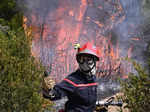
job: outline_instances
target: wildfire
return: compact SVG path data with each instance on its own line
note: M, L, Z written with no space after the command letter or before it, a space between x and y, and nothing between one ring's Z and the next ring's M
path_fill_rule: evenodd
M128 50L128 58L130 58L132 54L133 47L130 47Z
M101 27L105 26L98 21L92 21L95 23L100 27Z
M31 34L31 30L27 25L27 20L28 22L27 17L23 16L23 27L26 35L28 38Z
M70 9L69 14L70 16L74 16L74 12L71 10Z
M135 38L131 38L131 40L139 41L141 39L138 37L133 37Z
M120 16L123 12L123 10L119 1L119 0L114 4L111 3L111 1L104 1L109 3L111 7L116 11L108 14L107 20L100 21L92 18L91 14L87 15L87 9L90 7L94 7L92 0L81 0L74 4L74 2L64 0L60 0L57 7L54 11L49 11L45 17L41 18L34 13L30 15L31 17L30 22L28 17L23 18L24 22L23 26L25 30L27 36L31 34L31 30L29 33L27 28L31 28L33 37L32 52L33 56L40 58L46 66L51 66L50 75L52 75L57 82L61 81L67 74L76 69L78 65L77 65L75 57L76 51L73 50L73 43L79 42L81 45L87 41L93 41L97 45L101 52L101 59L98 64L99 72L97 76L100 77L103 75L119 74L123 68L121 68L120 54L119 49L119 45L118 41L114 46L111 41L112 36L104 35L105 32L112 30L114 24L118 24L122 22L125 17L124 15ZM106 12L103 5L98 5L97 8L98 9ZM130 48L128 53L128 57L131 57L132 48ZM92 27L92 31L88 30ZM88 28L88 24L90 24Z
M81 4L79 8L80 9L79 12L78 21L82 21L83 19L84 14L87 7L87 3L86 0L81 0Z

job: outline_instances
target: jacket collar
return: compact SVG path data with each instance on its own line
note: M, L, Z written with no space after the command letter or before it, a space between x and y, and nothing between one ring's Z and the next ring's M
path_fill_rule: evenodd
M91 76L84 73L79 69L77 70L78 74L79 75L81 75L79 76L86 80L91 82L92 80L92 82L96 80L96 77L93 75L91 75Z

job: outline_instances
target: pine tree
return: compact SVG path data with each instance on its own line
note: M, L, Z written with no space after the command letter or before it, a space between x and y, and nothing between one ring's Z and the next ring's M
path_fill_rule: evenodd
M2 112L19 112L23 111L32 112L42 111L43 107L42 106L44 102L45 102L40 93L41 87L41 83L43 71L43 69L40 64L40 63L35 60L34 57L31 56L29 40L26 38L24 33L22 29L18 29L16 32L7 29L7 31L4 31L0 30L0 86L0 92L1 90L0 97L0 108Z
M124 94L124 96L122 98L125 103L127 103L127 104L126 108L127 106L131 111L132 112L147 112L147 110L150 110L150 105L149 107L150 101L150 76L147 71L147 70L142 68L141 65L133 61L133 65L135 69L137 72L137 74L131 73L130 72L129 77L127 81L121 83L122 87L122 91Z
M31 54L31 42L30 38L27 38L25 34L22 26L22 22L23 16L21 12L16 10L15 6L16 6L15 2L14 1L16 0L1 0L0 3L0 111L3 112L40 112L45 110L51 110L51 107L52 103L47 100L44 99L41 94L41 83L43 76L44 66L43 68L39 61L34 58Z
M128 80L125 82L122 81L121 85L122 87L122 91L124 94L123 101L127 103L127 107L132 111L130 112L148 112L150 109L150 75L150 42L148 42L147 45L148 45L144 55L145 55L145 57L146 61L145 61L148 66L145 66L143 69L142 66L134 61L130 61L132 62L135 69L137 73L130 73L129 76ZM150 30L149 32L150 26L150 15L149 17L150 11L150 0L143 0L143 12L145 17L146 15L146 19L142 27L140 28L142 29L144 38L147 39L150 37Z

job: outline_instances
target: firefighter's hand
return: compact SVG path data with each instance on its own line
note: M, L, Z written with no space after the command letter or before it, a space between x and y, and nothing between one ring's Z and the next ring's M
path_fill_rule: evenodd
M49 76L48 77L44 77L42 84L43 89L47 91L51 89L53 89L54 85L55 85L55 81Z
M107 107L103 106L96 106L95 111L93 112L102 112L100 111L104 112L107 111Z

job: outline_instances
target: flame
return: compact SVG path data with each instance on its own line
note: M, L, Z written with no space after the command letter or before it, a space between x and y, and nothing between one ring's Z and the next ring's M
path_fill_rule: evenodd
M69 14L70 16L74 16L74 12L71 10L70 9Z
M73 50L73 44L77 42L81 44L85 43L85 41L91 41L96 44L101 52L100 56L101 60L98 64L98 68L101 72L98 73L97 76L100 77L108 75L117 74L121 73L126 74L126 69L124 66L120 66L121 64L120 57L121 59L120 53L119 42L116 42L116 45L113 45L111 41L111 35L104 35L104 32L109 31L116 25L122 22L125 18L124 12L119 0L115 4L110 0L105 1L112 6L116 13L109 14L108 20L106 20L111 22L106 23L98 20L93 19L92 16L86 15L86 10L87 12L88 7L94 7L92 0L80 0L76 6L70 2L65 0L61 0L58 5L56 9L52 12L52 11L48 12L44 19L40 18L36 13L31 13L30 18L30 22L27 16L23 18L24 22L24 28L26 35L30 35L32 33L33 37L32 46L32 55L36 57L42 59L43 63L50 67L50 75L52 75L57 82L61 81L68 73L75 70L78 66L75 60L76 51ZM98 26L98 29L94 35L90 35L94 38L87 39L90 34L85 24L91 22ZM97 8L102 11L105 10L104 5L98 5ZM129 48L128 57L131 57L132 53L132 48ZM31 28L32 32L31 31L27 33L27 29ZM84 35L84 39L83 36L81 36ZM94 30L96 29L91 29Z
M79 13L79 15L77 19L79 21L81 21L83 18L85 11L87 7L87 3L86 0L81 0L81 4L79 10L80 8Z
M103 27L104 25L98 21L92 21L95 23L100 27Z
M104 8L100 5L97 7L102 10Z
M128 50L128 58L131 58L132 54L133 46L131 46Z
M131 38L131 40L139 41L141 39L138 37L133 37L135 38Z
M27 17L23 16L23 27L26 35L28 38L31 34L32 33L31 30L27 25L27 20L28 22Z

